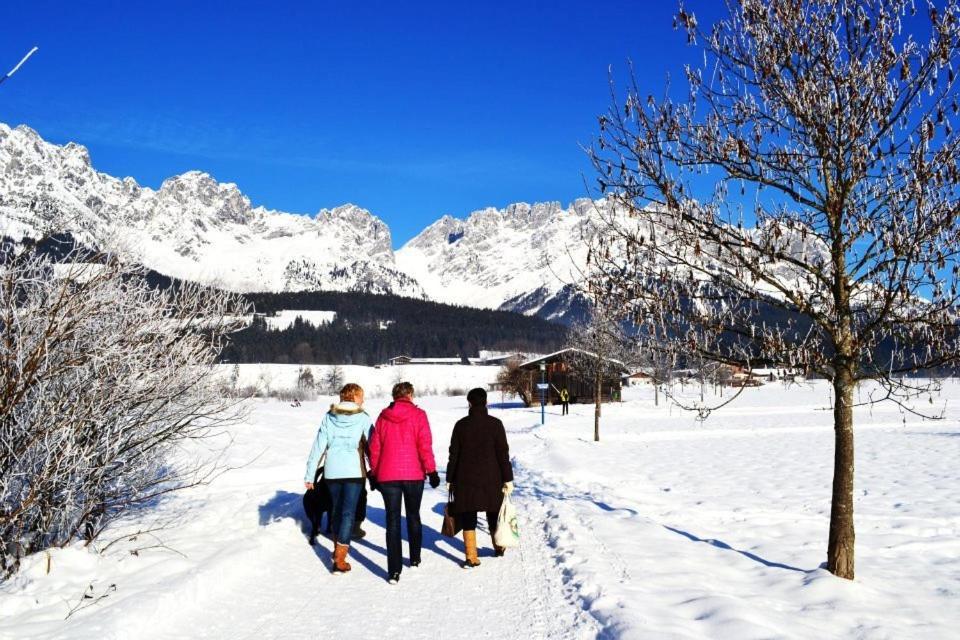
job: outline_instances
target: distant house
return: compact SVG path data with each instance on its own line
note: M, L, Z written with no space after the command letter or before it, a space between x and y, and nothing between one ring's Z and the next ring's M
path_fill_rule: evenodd
M765 383L781 380L794 380L802 376L802 369L757 367L751 368L740 365L723 365L727 371L725 377L728 384L732 386L761 386Z
M452 365L471 364L469 360L465 361L462 357L457 357L417 358L401 355L389 359L388 362L391 366L416 365Z
M471 358L471 362L486 366L503 366L511 360L521 362L535 356L518 352L504 354L488 355L481 351L480 357L475 359Z
M539 392L536 385L544 379L549 386L546 399L549 404L560 403L560 390L567 388L572 403L593 401L594 381L580 374L574 367L575 361L582 357L596 357L592 354L576 348L567 348L554 353L528 360L519 365L520 370L528 372L531 392L530 397L532 403L538 402ZM617 360L608 358L607 362L612 364L613 373L603 380L601 391L601 402L607 402L619 397L622 386L621 376L628 372L623 363Z
M635 386L646 383L652 383L654 380L654 374L653 370L641 369L631 373L626 373L621 376L623 386Z

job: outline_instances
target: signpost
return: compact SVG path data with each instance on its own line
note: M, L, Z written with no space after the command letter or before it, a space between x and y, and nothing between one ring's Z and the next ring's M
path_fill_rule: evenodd
M541 374L541 381L537 386L540 392L541 408L541 426L545 425L545 393L549 386L546 382L545 378L546 372L546 364L542 362L539 366Z

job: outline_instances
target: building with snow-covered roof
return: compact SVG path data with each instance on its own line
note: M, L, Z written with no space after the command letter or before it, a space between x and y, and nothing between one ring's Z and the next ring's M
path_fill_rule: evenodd
M592 402L594 397L594 379L579 369L578 364L597 358L596 354L580 349L571 347L549 354L530 359L520 364L519 368L528 373L529 387L530 391L527 395L531 403L538 401L539 395L537 385L543 381L548 385L546 401L551 404L560 403L560 390L567 389L571 403L584 402ZM621 375L628 372L623 362L610 358L603 358L607 365L601 384L601 402L608 402L619 398L622 387Z
M458 357L421 357L417 358L404 355L399 355L389 359L388 363L392 366L417 365L468 365L473 364L469 359Z

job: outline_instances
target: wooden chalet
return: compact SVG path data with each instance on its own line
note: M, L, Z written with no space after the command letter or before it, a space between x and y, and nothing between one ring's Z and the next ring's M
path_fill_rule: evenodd
M518 367L529 375L530 404L539 404L540 393L537 387L543 377L550 386L546 394L547 404L560 404L560 390L568 388L571 403L593 403L594 382L591 376L585 376L576 370L575 364L578 359L584 357L595 357L591 353L575 348L568 348L557 352L523 362ZM621 361L608 358L607 361L612 365L611 370L602 384L601 401L619 400L622 387L622 375L629 372ZM541 373L541 365L545 366Z

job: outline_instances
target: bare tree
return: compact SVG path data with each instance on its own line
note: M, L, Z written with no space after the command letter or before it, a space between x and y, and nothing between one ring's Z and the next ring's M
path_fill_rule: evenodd
M644 331L681 353L732 364L778 366L819 374L832 381L835 437L834 473L827 568L839 577L854 578L854 389L860 380L876 379L882 392L870 400L890 399L911 411L917 394L936 390L909 375L956 364L959 353L957 318L960 229L958 222L958 106L955 83L960 31L957 0L929 4L906 0L728 0L729 16L707 32L682 7L675 22L703 53L703 66L685 69L689 92L683 99L670 89L657 99L632 82L621 105L615 88L611 110L600 118L600 137L591 152L601 188L627 216L609 219L604 238L590 255Z
M623 362L617 358L623 357L625 342L622 325L612 307L606 302L610 299L596 294L588 319L571 327L569 341L575 350L568 353L569 364L578 374L592 382L595 409L594 416L594 441L600 441L600 424L603 389L603 384L615 379L619 382L619 377L625 370Z
M339 393L344 384L344 371L340 365L333 365L328 368L324 378L324 385L327 393L331 395L335 395Z
M159 496L206 479L216 467L215 462L196 462L171 454L189 441L213 435L218 427L238 417L236 400L224 399L213 367L226 335L241 326L247 304L238 296L187 284L164 292L150 288L137 269L128 269L108 257L93 262L80 262L75 254L60 265L32 252L18 253L8 245L0 249L0 527L0 576L13 573L23 555L83 537L89 544L111 521Z
M312 371L310 367L300 367L298 371L297 382L297 389L301 391L313 391L315 387L315 380Z

